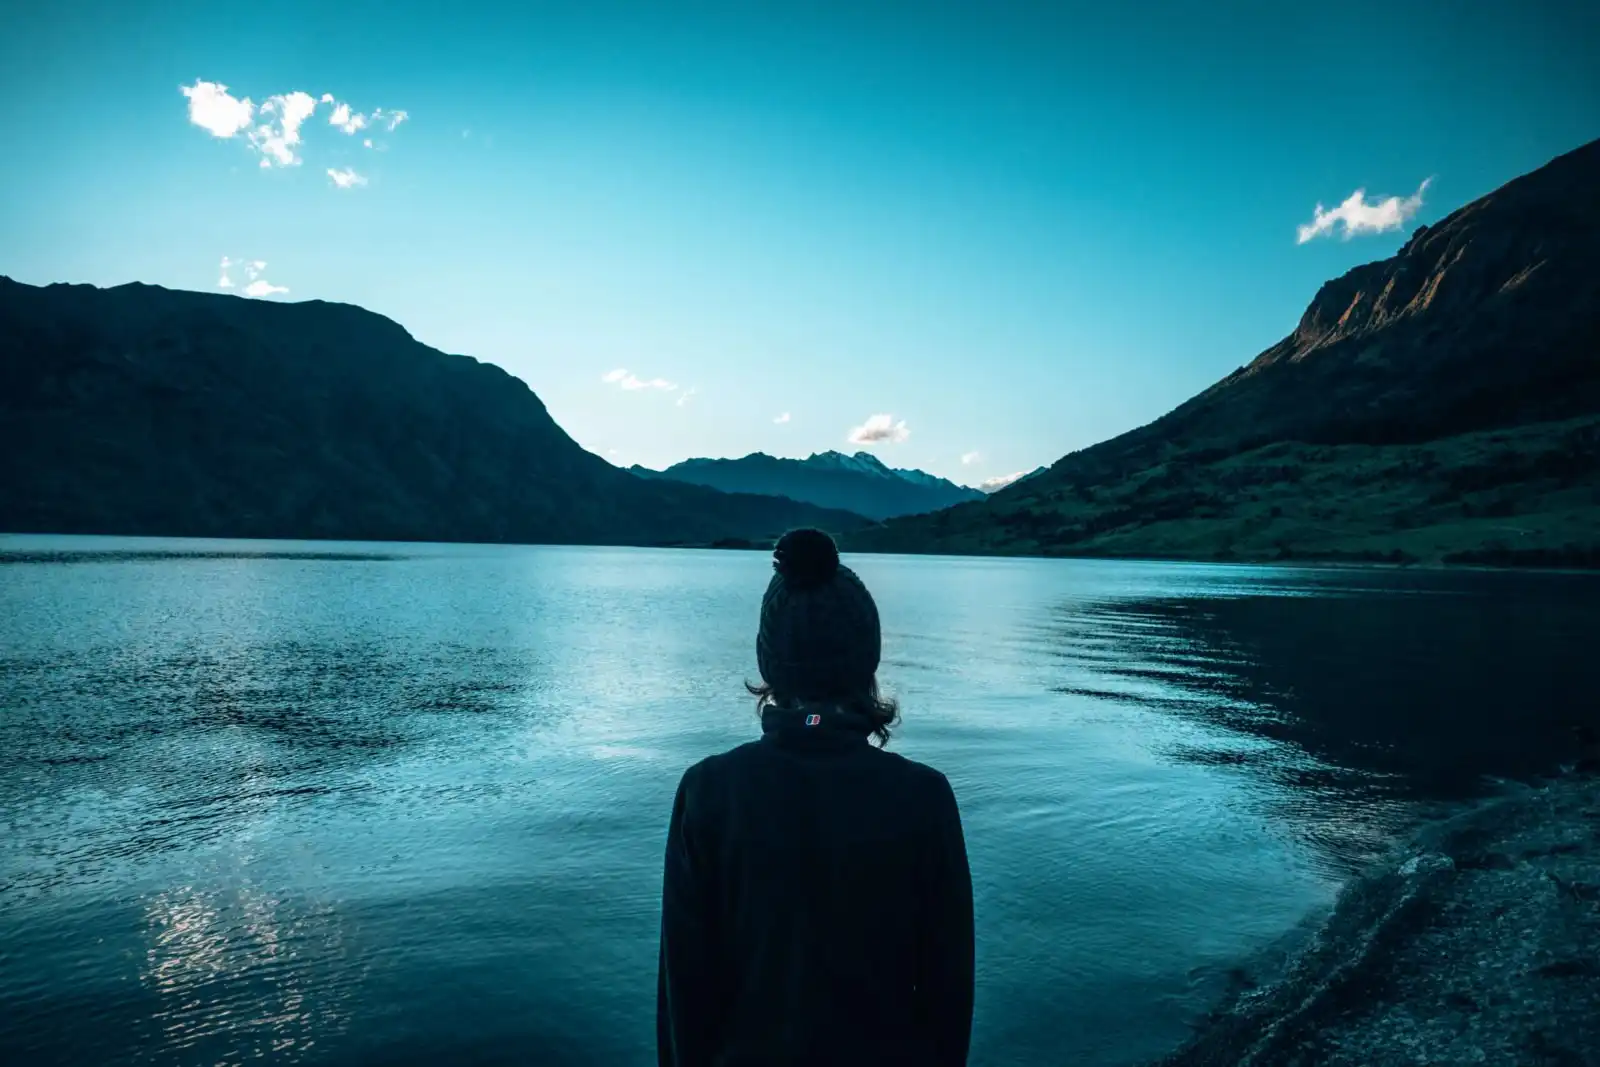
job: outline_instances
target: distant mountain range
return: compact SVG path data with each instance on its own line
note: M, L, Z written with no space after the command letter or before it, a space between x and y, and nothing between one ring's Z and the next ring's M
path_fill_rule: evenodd
M1049 470L979 501L862 530L847 540L855 550L1244 559L1371 559L1600 566L1600 147L1598 140L1565 155L1415 232L1395 257L1353 269L1320 289L1292 334L1193 399L1150 424L1058 460Z
M851 455L829 450L803 460L779 458L757 452L738 459L690 459L657 472L637 465L629 470L645 479L666 479L734 492L779 496L831 509L840 509L876 520L930 512L962 502L982 499L985 493L918 470L890 468L868 451Z
M0 276L0 531L248 537L552 543L689 544L768 539L797 524L817 525L839 534L863 523L859 516L772 496L730 494L682 482L638 479L582 449L554 422L526 384L495 366L428 348L391 320L353 306L318 302L283 304L134 284L105 289L84 285L29 286Z

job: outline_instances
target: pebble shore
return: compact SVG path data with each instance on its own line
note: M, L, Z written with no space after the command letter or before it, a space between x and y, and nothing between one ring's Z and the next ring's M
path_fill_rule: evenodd
M1246 983L1201 1024L1193 1041L1161 1062L1162 1067L1367 1067L1486 1064L1508 1067L1600 1067L1600 776L1572 773L1538 787L1518 786L1456 817L1423 829L1404 851L1345 889L1326 924L1275 980L1255 988Z

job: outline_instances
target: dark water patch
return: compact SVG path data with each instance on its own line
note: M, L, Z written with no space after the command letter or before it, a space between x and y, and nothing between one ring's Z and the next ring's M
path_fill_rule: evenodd
M451 715L489 716L512 713L539 667L536 660L505 650L441 648L428 657L409 656L372 641L328 645L297 641L261 641L151 655L67 652L0 659L0 707L13 709L0 730L12 742L0 756L0 767L33 759L54 767L103 762L120 750L163 736L244 730L298 750L379 752L434 736Z
M1155 681L1196 699L1153 699L1148 706L1191 716L1224 729L1295 747L1316 761L1365 775L1407 781L1417 795L1482 796L1493 778L1532 779L1552 772L1572 753L1571 727L1595 717L1592 664L1580 635L1592 622L1590 605L1567 590L1534 601L1496 596L1466 596L1403 592L1380 598L1254 596L1151 601L1130 608L1125 602L1103 615L1104 634L1121 642L1127 665L1102 666L1103 673L1141 683ZM1143 666L1151 633L1195 650L1189 654L1163 653L1175 663L1192 662L1206 671L1153 672ZM1145 624L1136 632L1116 625L1132 613ZM1079 626L1094 626L1094 610Z
M1195 702L1192 698L1180 696L1149 695L1137 692L1123 691L1086 686L1062 685L1049 687L1051 692L1063 695L1084 697L1092 700L1125 704L1141 707L1162 707L1176 711L1186 711L1191 709Z
M1178 745L1167 749L1172 758L1185 762L1212 767L1239 767L1246 766L1261 758L1261 753L1248 751L1224 750Z
M1597 722L1587 632L1600 582L1553 577L1397 572L1361 576L1372 587L1355 596L1335 588L1319 596L1259 592L1074 602L1059 609L1051 628L1060 660L1086 678L1055 691L1172 716L1202 729L1209 741L1168 741L1161 749L1167 759L1251 776L1271 784L1250 801L1312 848L1336 877L1353 878L1417 826L1493 793L1499 780L1538 781L1574 758L1573 726Z
M44 757L39 761L47 766L59 767L98 763L113 758L108 754L73 754L56 757Z

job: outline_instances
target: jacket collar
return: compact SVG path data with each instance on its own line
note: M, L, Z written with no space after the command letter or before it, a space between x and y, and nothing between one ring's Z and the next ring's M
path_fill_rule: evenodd
M872 723L865 715L828 706L803 706L799 708L784 708L769 706L762 710L762 727L764 740L789 748L812 750L839 750L866 744Z

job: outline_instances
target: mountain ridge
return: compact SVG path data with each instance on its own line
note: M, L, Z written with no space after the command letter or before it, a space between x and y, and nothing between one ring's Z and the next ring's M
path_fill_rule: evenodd
M789 501L637 479L581 448L557 425L529 385L493 364L427 347L392 319L351 305L319 301L277 303L135 283L108 288L62 283L36 287L0 276L0 421L8 443L0 467L0 530L27 532L550 543L678 544L766 538L797 524L816 524L840 533L862 522L857 516Z
M728 491L751 492L785 497L819 506L844 510L876 520L902 515L927 513L959 502L980 499L982 492L918 470L889 467L873 454L865 451L851 455L832 450L811 454L804 460L776 457L757 451L736 459L692 458L658 471L636 466L628 469L642 478L682 481Z
M849 538L855 550L1145 556L1228 559L1333 558L1548 562L1590 559L1600 539L1599 465L1588 419L1600 413L1600 196L1600 142L1594 140L1414 231L1397 255L1353 268L1319 287L1291 334L1227 376L1153 422L1062 458L1043 473L978 501L917 519L894 519Z

